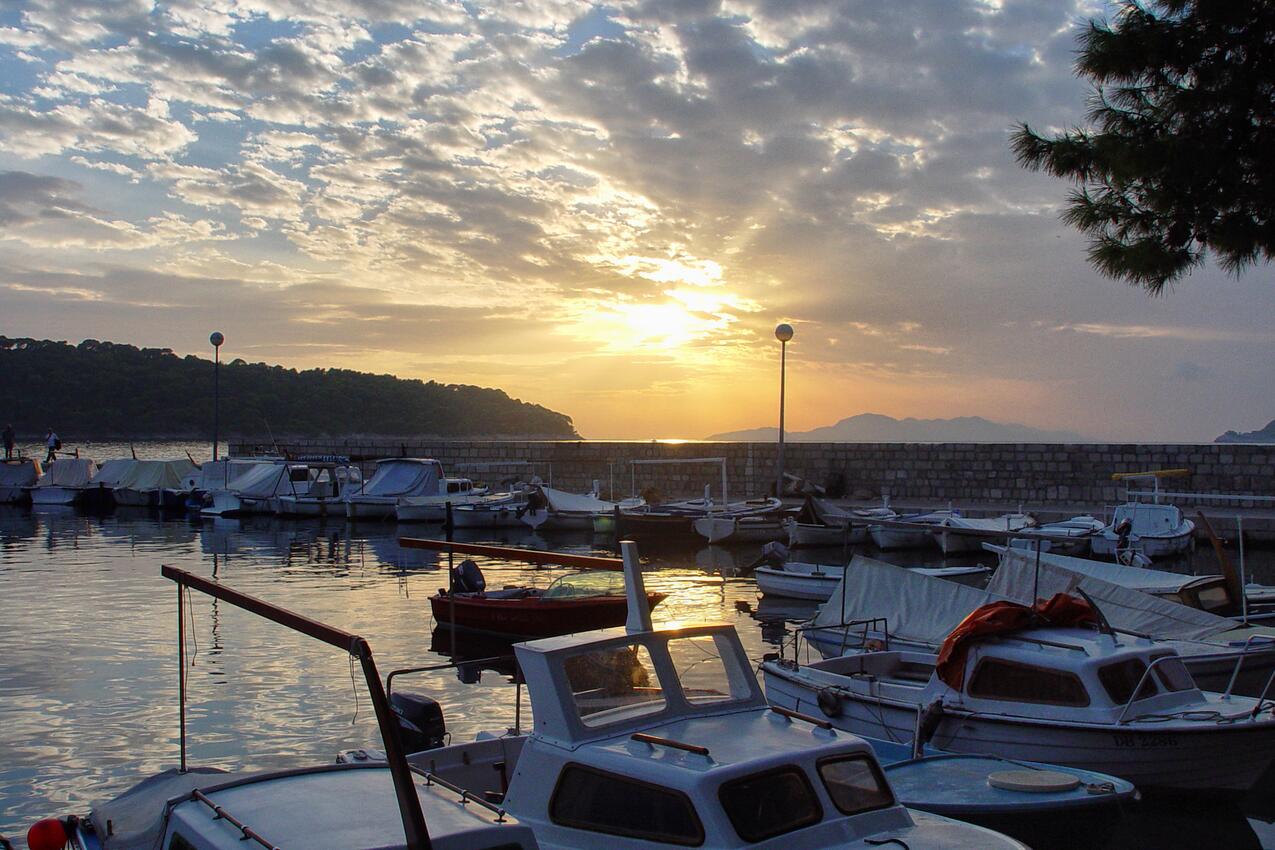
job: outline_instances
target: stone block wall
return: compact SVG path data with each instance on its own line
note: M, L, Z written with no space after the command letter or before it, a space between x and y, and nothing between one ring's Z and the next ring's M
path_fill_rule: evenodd
M886 496L899 503L972 505L980 502L1031 506L1113 504L1124 500L1125 483L1110 480L1112 473L1177 468L1191 469L1191 477L1163 480L1163 489L1275 496L1275 446L1234 444L1170 445L1097 444L1012 444L796 443L785 446L785 471L821 485L840 483L845 496L866 502ZM707 483L720 494L720 464L632 465L631 461L725 457L731 499L773 492L777 469L777 447L772 443L711 443L500 441L463 441L351 438L344 440L301 440L279 443L290 454L343 454L364 462L370 471L372 459L390 456L436 457L449 473L492 482L531 470L560 489L584 492L598 479L605 497L613 492L617 498L653 486L664 497L699 495ZM267 442L235 441L231 453L248 454L270 447ZM530 466L497 466L502 461L528 462ZM1259 502L1240 506L1273 507Z

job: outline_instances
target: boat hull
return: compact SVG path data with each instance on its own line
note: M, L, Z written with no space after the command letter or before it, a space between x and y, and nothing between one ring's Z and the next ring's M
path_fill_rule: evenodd
M758 567L754 572L758 587L765 595L787 598L813 600L823 602L831 596L840 582L843 571L820 573L796 573L780 569Z
M28 490L32 503L36 505L73 505L80 502L84 493L83 489L57 486L48 486L44 487L33 487Z
M144 491L127 488L117 488L112 491L112 497L116 505L127 507L149 507L156 506L158 501L157 491Z
M830 546L840 546L846 544L862 544L869 541L868 526L851 524L847 527L828 526L804 523L793 523L788 526L789 548L796 548Z
M1257 782L1275 760L1275 725L1268 723L1211 724L1188 730L1177 724L1131 723L1120 725L1056 724L1002 716L947 713L941 719L929 744L944 751L987 755L1073 767L1115 775L1134 783L1138 788L1173 792L1243 794ZM769 664L763 668L768 701L782 707L827 718L836 727L852 733L897 742L912 741L919 707L861 695L844 688L823 688L775 673ZM832 691L824 696L825 705L837 705L831 713L820 708L820 691Z
M385 521L391 521L396 519L395 511L396 499L379 500L372 497L359 497L355 496L345 502L345 511L347 518L354 519Z
M1129 544L1138 551L1152 559L1171 557L1189 550L1192 541L1193 529L1188 529L1173 535L1132 535ZM1091 553L1098 556L1115 557L1117 547L1117 538L1113 533L1105 532L1092 538L1090 544Z
M21 486L14 486L10 487L0 487L0 504L17 504L25 502L29 498L27 489Z
M470 631L520 638L540 638L588 631L623 625L627 616L627 599L618 596L559 600L535 597L523 599L504 599L455 597L437 594L430 598L434 620L441 625L452 625ZM648 604L652 609L665 598L665 593L647 593Z
M325 517L332 516L345 517L345 503L340 497L280 497L277 501L277 513L282 516Z
M875 547L883 551L923 548L929 546L933 538L929 529L909 530L879 526L872 526L868 531Z

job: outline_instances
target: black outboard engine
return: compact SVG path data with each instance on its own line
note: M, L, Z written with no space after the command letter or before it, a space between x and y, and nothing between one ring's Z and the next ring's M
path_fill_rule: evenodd
M1132 528L1132 524L1130 520L1126 518L1113 530L1117 537L1116 548L1117 552L1128 549L1130 545L1130 537Z
M452 584L454 592L461 593L479 593L484 591L486 586L485 577L476 563L472 560L466 559L452 569Z
M446 730L442 709L438 702L426 696L410 692L392 692L389 697L390 707L395 714L398 724L400 741L406 752L411 753L443 746L445 742Z

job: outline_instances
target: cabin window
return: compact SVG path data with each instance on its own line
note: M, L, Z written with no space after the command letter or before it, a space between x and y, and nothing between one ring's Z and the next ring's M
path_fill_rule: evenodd
M295 467L289 469L289 480L293 482L305 482L309 481L310 471L307 467Z
M1231 603L1230 595L1224 582L1220 581L1216 583L1202 586L1195 589L1195 599L1200 609L1211 612L1226 610L1230 607Z
M849 815L888 807L894 804L893 795L878 766L873 760L863 756L827 758L818 763L818 772L832 801L841 813Z
M1154 696L1159 692L1152 677L1143 678L1147 666L1141 659L1133 658L1123 661L1109 664L1099 669L1098 676L1104 687L1114 703L1121 705L1129 702L1135 688L1142 686L1136 699L1140 700Z
M665 706L664 694L648 650L643 646L635 644L581 653L566 659L565 669L578 715L584 725L593 727L662 711Z
M196 846L180 833L174 833L167 846L167 850L196 850Z
M447 493L457 493L461 491L460 483L456 482L448 482L447 487Z
M640 839L686 846L698 846L704 842L704 830L689 798L682 792L575 764L567 764L562 771L549 804L550 817L554 824Z
M741 670L733 650L733 644L723 635L708 635L695 637L674 638L667 643L677 671L684 698L693 705L700 705L748 699L752 693L749 683L752 671Z
M970 696L1020 702L1082 707L1090 704L1089 696L1081 680L1073 673L994 658L983 658L979 662L968 688Z
M805 772L796 766L786 766L724 783L719 790L719 799L740 838L748 842L762 841L822 821L822 809Z
M1180 659L1172 653L1162 652L1152 656L1153 659L1170 658L1171 660L1162 661L1155 666L1155 674L1161 686L1168 692L1179 692L1193 689L1195 685L1193 678Z

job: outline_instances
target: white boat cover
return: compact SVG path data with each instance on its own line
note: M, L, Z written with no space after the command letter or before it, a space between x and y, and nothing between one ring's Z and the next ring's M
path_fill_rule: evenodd
M969 613L979 606L1003 598L987 591L928 576L857 554L829 599L820 607L813 623L818 626L832 626L852 621L885 618L890 635L910 641L938 646Z
M127 489L141 491L164 489L182 489L183 479L197 472L197 467L187 459L173 460L139 460L131 459L115 459L104 462L99 468L91 483L113 489Z
M602 500L591 494L580 495L542 486L541 491L547 500L551 510L555 512L582 513L592 514L603 513L611 513L617 507L615 503Z
M35 486L40 487L58 486L72 488L80 488L88 486L97 469L96 464L92 460L84 458L61 458L54 461L39 479Z
M21 487L34 485L42 473L39 461L34 459L26 459L21 461L10 461L0 463L0 487Z
M241 497L260 499L293 492L288 480L288 465L283 463L265 463L256 465L245 473L232 478L230 489Z
M1133 590L1148 594L1175 593L1184 586L1202 577L1148 568L1131 567L1115 563L1042 552L1041 561L1072 572L1089 576ZM1036 553L1030 548L1017 550L1017 556L1026 557L1034 566ZM1003 547L984 547L998 553L1004 551Z
M127 459L111 459L102 463L93 477L92 484L110 489L129 485L121 483L132 479L135 467L142 462L128 457Z
M1108 581L1089 572L1079 572L1067 569L1058 563L1079 561L1101 567L1111 567L1139 572L1144 570L1043 554L1037 576L1034 552L1010 549L1002 557L1001 564L987 587L990 592L1027 604L1035 598L1049 598L1058 592L1073 593L1078 586L1091 596L1112 627L1164 639L1204 640L1235 629L1237 624L1232 620ZM1178 587L1195 576L1177 576Z
M438 493L438 483L443 477L442 465L436 460L404 458L378 461L375 473L354 496L397 496L432 495Z

